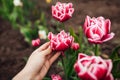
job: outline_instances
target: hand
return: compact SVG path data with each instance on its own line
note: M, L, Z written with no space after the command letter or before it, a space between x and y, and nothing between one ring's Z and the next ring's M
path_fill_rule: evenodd
M44 44L33 52L29 58L28 61L26 65L21 72L20 72L12 79L15 80L42 80L48 71L52 63L60 56L60 52L58 52L54 54L52 54L52 51L50 47L49 46L50 42L48 42Z

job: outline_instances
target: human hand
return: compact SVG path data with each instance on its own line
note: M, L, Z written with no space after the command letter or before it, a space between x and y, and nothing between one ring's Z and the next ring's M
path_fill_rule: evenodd
M48 71L52 63L60 56L60 52L58 52L54 54L52 54L52 50L49 46L50 42L48 42L44 44L34 51L29 58L28 61L26 65L21 72L20 72L12 79L15 80L42 80Z

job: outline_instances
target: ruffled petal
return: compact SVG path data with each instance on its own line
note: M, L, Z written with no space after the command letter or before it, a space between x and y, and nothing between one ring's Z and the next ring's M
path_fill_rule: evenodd
M110 75L111 74L112 66L113 68L112 61L110 60L106 60L106 62L108 70L106 76Z
M105 26L104 24L105 28L105 32L107 35L110 31L111 23L112 22L108 19L105 20Z
M91 43L98 44L102 44L103 42L101 40L97 41L90 38L88 38L88 41Z
M90 25L90 17L88 16L86 16L83 28L86 35L87 30L86 32L88 26Z
M113 38L115 34L113 33L111 33L106 35L100 40L103 42L105 42L112 39Z

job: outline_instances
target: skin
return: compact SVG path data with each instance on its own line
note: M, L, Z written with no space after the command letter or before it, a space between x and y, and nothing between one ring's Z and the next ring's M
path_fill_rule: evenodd
M42 80L44 78L53 62L60 56L61 52L55 52L57 53L53 54L52 50L49 46L50 42L48 42L44 44L34 51L30 56L27 63L23 69L12 79L15 80Z

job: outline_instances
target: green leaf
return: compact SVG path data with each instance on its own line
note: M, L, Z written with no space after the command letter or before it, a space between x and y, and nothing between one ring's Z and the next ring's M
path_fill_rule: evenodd
M17 18L18 15L17 12L15 12L11 13L11 15L9 17L9 18L11 22L15 22Z
M119 58L118 57L118 51L120 48L120 46L119 46L115 48L112 53L110 57L112 60Z
M25 41L26 41L30 44L31 44L31 40L37 38L38 36L38 30L36 28L34 29L28 26L29 27L25 26L27 27L22 27L21 26L20 31L23 35L25 37Z
M79 78L75 76L76 77L71 77L72 80L82 80L80 79Z
M28 57L24 56L26 57L23 57L23 59L26 63L28 61Z
M118 73L113 74L114 78L120 78L120 72L116 72Z
M46 77L45 76L43 80L51 80L51 78Z
M45 13L43 11L41 14L41 18L40 16L41 20L40 18L41 21L43 26L46 26L46 22Z
M79 40L78 36L76 35L73 28L71 26L70 30L69 30L71 35L73 36L75 41L79 43L80 43Z
M82 46L82 42L83 36L82 26L80 26L79 29L79 42L80 46Z
M60 61L58 61L57 65L61 67L63 67L62 62Z
M119 78L115 75L118 75L120 71L119 69L120 63L120 58L118 59L113 60L113 67L112 72L114 76L114 77ZM120 78L120 75L119 76Z
M25 38L25 40L29 43L30 43L32 38L31 34L31 30L29 28L23 27L21 28L20 29L21 34L22 33Z

